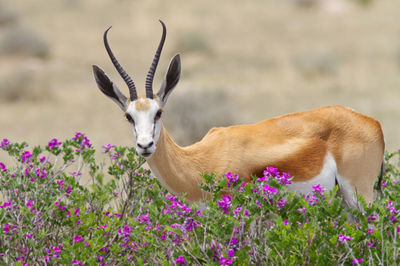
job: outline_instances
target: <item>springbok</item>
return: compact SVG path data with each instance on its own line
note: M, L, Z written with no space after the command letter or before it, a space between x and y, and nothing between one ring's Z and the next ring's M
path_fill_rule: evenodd
M171 138L161 121L163 110L170 94L179 81L181 69L180 54L173 56L158 93L154 94L152 86L154 76L166 36L166 27L160 20L163 31L161 39L146 79L146 96L138 96L134 82L121 66L113 54L107 40L107 34L111 27L104 32L104 44L112 63L129 88L130 96L129 100L106 75L99 67L93 66L94 76L100 90L120 107L131 126L138 154L145 157L153 173L170 192L175 194L184 193L189 201L199 201L210 196L198 187L203 180L200 174L216 172L220 174L228 172L236 173L249 181L252 175L261 176L266 166L273 166L294 176L289 189L305 194L311 191L313 185L319 184L329 190L337 184L347 206L358 207L356 194L360 194L369 203L374 200L373 186L383 164L384 140L380 124L372 118L341 106L329 106L309 111L294 113L268 119L255 124L213 128L206 134L202 140L188 147L180 147Z

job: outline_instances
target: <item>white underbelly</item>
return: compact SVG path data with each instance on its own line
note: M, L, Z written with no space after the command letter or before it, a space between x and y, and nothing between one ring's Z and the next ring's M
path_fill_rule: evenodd
M312 185L313 186L319 185L327 191L332 189L335 187L336 183L337 168L336 163L333 156L328 152L325 158L323 167L319 175L312 178L307 181L301 182L296 182L292 181L292 184L289 184L288 187L289 190L298 192L301 194L307 194L313 191Z

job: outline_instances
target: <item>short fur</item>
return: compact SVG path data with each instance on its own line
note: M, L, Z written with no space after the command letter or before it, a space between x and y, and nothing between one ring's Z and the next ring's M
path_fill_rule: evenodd
M189 200L194 201L200 200L207 196L198 186L203 181L199 174L217 172L221 174L228 172L237 173L248 180L251 175L261 175L266 166L275 166L281 171L288 172L294 177L293 182L301 182L309 180L320 173L328 151L333 156L337 165L338 173L349 182L356 192L363 196L370 203L373 199L373 185L379 173L384 151L383 135L379 122L373 119L341 106L330 106L310 111L291 114L265 120L256 124L211 129L201 141L190 146L182 148L173 142L165 128L162 128L156 151L147 161L158 177L175 193L186 193Z
M150 103L148 99L146 98L139 98L135 103L136 110L141 111L145 111L149 109L150 107Z
M181 71L180 57L176 54L171 61L159 91L155 94L146 89L147 99L140 97L129 102L120 90L114 85L100 68L93 66L94 75L98 86L101 91L119 105L131 121L131 126L138 154L145 156L150 167L159 180L173 193L185 193L189 201L197 201L211 196L198 187L203 180L200 174L217 172L219 174L230 172L236 173L247 180L253 175L261 176L266 166L273 166L284 172L290 173L293 177L294 186L304 193L309 185L318 182L332 186L337 183L346 202L353 207L357 206L356 193L360 194L368 203L373 201L373 186L380 171L384 152L384 140L382 130L378 121L342 106L329 106L309 111L290 114L265 120L256 124L211 129L202 140L188 147L179 147L171 138L161 122L161 109L166 103L169 96L179 80ZM121 69L117 60L113 57L113 63ZM162 22L164 38L166 28ZM158 63L158 51L155 59ZM162 47L163 39L158 50Z

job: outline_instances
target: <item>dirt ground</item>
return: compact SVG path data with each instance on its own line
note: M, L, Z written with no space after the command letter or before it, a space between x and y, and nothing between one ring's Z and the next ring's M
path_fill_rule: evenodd
M321 0L311 7L296 0L266 1L205 0L201 1L67 0L18 0L4 3L19 14L18 21L11 25L0 26L0 38L15 27L24 27L34 30L48 41L50 49L47 58L42 58L4 53L0 54L0 80L16 79L27 72L30 77L25 85L30 91L23 90L16 101L0 97L0 138L8 138L12 141L27 141L32 145L45 144L54 137L61 139L70 138L78 131L86 133L96 147L106 144L133 145L132 135L119 108L98 91L93 78L91 65L96 64L103 68L125 93L129 91L114 69L103 46L102 35L107 26L114 26L109 34L110 44L121 63L134 79L139 90L144 90L145 78L161 34L160 18L166 23L168 32L166 43L155 80L155 87L159 86L170 59L176 53L180 52L183 68L181 81L171 96L169 105L180 104L173 99L186 93L188 101L203 101L195 91L224 92L229 98L220 104L231 106L226 110L236 123L250 123L286 113L306 110L327 105L345 105L379 120L383 126L388 150L400 149L400 0L378 0L367 6L358 5L356 0ZM168 105L164 116L173 117L165 126L184 143L185 126L179 123L180 114L167 111L173 109ZM210 111L208 120L213 119L213 105L207 100L199 106ZM194 113L191 123L195 124L204 113L200 110ZM0 151L0 161L6 160L6 154Z

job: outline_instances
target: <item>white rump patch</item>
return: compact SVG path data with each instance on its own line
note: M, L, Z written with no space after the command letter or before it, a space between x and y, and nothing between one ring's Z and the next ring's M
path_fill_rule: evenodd
M308 181L302 182L293 182L288 185L288 189L292 191L298 192L302 194L307 194L313 191L312 186L320 185L322 187L327 191L333 189L335 186L335 178L337 174L337 168L336 163L332 155L328 153L325 158L324 164L320 174L314 177Z

